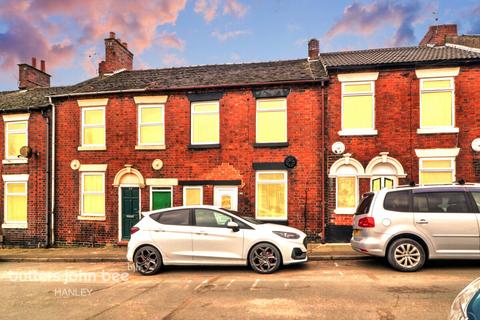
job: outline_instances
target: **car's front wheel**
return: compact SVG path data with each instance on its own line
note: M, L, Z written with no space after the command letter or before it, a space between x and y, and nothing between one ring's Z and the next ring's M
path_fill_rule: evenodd
M137 250L134 256L135 269L143 275L151 275L155 274L159 271L162 266L162 261L160 252L153 246L148 245L142 247Z
M394 269L405 272L411 272L416 271L423 267L426 260L426 255L423 246L416 241L412 239L403 238L405 239L399 239L393 242L389 249L387 258L389 263Z
M267 243L259 243L253 247L250 251L249 258L249 263L253 270L259 273L263 274L267 274L275 272L280 267L282 262L281 255L279 251L276 247L271 244Z

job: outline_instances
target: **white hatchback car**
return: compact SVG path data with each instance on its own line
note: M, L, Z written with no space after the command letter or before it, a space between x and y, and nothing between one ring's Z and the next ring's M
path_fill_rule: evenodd
M190 206L164 209L143 213L144 217L131 230L131 238L128 244L127 260L134 263L136 270L144 275L152 275L159 271L163 265L249 265L258 273L271 273L275 271L282 265L307 262L306 237L305 233L291 227L276 224L264 223L249 217L241 217L235 212L211 206Z

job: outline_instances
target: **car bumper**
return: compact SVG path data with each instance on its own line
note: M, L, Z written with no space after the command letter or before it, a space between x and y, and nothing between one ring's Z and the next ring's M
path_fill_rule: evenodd
M382 257L385 256L384 246L382 241L377 238L370 237L364 238L352 238L350 241L351 247L357 252L369 255Z
M303 244L304 243L292 243L287 246L280 251L282 251L283 263L284 265L302 263L308 261L307 249L306 248Z
M127 252L127 256L126 254L127 259L129 262L133 262L134 249L132 244L131 246L131 242L128 243Z

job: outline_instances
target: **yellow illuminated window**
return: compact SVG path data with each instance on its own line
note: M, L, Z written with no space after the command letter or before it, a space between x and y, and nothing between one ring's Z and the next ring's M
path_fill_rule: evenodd
M217 100L213 102L200 102L192 103L191 108L191 144L219 144L219 104Z
M420 127L423 128L446 127L454 127L454 98L453 79L449 78L445 79L421 79L421 96L420 103L421 107L420 116Z
M287 220L287 176L286 172L257 172L256 187L256 217L260 219L283 220Z
M270 143L287 142L287 104L286 99L261 99L257 100L256 115L256 143Z
M82 173L82 206L81 215L94 215L101 216L105 215L105 203L104 180L104 173L87 173Z
M16 122L5 122L6 134L6 146L5 150L7 159L17 159L20 152L20 148L28 145L28 128L27 121L20 121Z
M162 146L165 144L164 135L164 105L140 105L138 108L138 145L158 145Z
M105 146L105 107L96 107L94 108L82 108L82 145L87 146Z
M350 83L343 83L342 88L342 130L374 129L374 87L373 82L352 82Z
M419 179L421 185L448 184L452 183L455 179L454 171L455 165L455 160L449 158L445 159L440 158L438 159L420 159L420 175Z
M5 223L27 223L27 182L5 182Z
M356 177L352 176L337 176L337 208L356 208L357 202L357 186Z
M376 177L371 179L371 190L374 191L378 191L384 188L392 189L394 186L395 185L393 177Z
M203 203L203 189L200 185L200 187L184 187L184 191L183 196L184 204L185 206L198 205L202 205Z

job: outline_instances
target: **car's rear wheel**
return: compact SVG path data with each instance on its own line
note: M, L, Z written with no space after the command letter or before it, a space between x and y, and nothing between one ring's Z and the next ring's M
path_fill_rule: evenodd
M272 273L279 269L282 263L280 251L273 245L268 243L259 243L253 247L250 251L249 258L249 263L253 270L257 272L257 273L266 274Z
M148 245L142 247L137 250L134 256L134 261L136 270L143 275L152 275L157 273L161 269L162 265L162 260L160 252L153 246Z
M405 272L413 272L418 270L423 267L426 260L426 255L423 246L413 239L403 238L401 239L395 240L389 248L387 258L389 263L394 269Z

